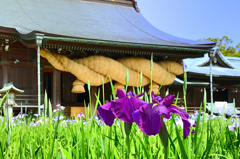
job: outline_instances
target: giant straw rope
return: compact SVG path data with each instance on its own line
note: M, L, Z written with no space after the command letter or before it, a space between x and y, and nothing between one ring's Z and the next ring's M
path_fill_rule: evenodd
M73 84L72 93L81 93L85 92L83 85L90 82L91 86L98 86L102 84L102 81L107 84L109 81L109 76L113 80L117 82L113 87L120 88L124 88L124 85L126 85L126 73L128 69L129 80L128 85L131 86L140 86L140 74L142 71L142 81L141 85L144 86L150 84L150 65L151 61L140 57L126 57L115 60L104 56L99 55L95 55L79 59L74 59L72 60L63 55L50 52L46 50L41 49L40 55L48 60L51 65L58 70L68 72L76 76L77 80ZM170 61L161 61L157 63L153 62L152 75L152 79L155 86L153 91L156 92L158 88L157 85L170 85L174 80L176 76L183 73L182 69L182 65L178 63ZM168 78L165 80L166 76Z

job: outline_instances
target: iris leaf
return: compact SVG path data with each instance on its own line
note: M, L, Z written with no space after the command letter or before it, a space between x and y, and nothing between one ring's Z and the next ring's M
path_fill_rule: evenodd
M109 76L111 88L112 90L113 100L117 99L116 98L116 95L113 85L111 78Z
M136 134L136 136L138 140L139 142L140 140L140 143L146 155L146 158L149 159L150 159L150 157L147 149L145 145L142 140L138 134Z
M177 138L179 145L181 153L182 158L187 159L188 159L188 157L185 149L183 143L183 141L180 136L177 124L176 123L174 118L171 119L175 122L174 123L176 131Z

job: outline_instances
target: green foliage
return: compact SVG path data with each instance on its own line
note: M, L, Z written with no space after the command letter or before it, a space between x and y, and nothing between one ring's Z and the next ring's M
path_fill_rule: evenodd
M213 38L201 39L199 40L211 41L216 42L218 47L219 47L219 49L224 56L239 57L240 57L240 43L238 43L238 45L234 47L229 45L233 43L233 40L226 36L221 37L223 38Z
M147 136L140 131L135 123L132 124L132 129L128 137L129 142L124 141L125 136L124 129L125 126L122 121L116 120L111 128L95 119L93 115L90 119L90 122L87 117L86 120L76 118L72 118L71 120L75 119L74 124L66 120L60 120L58 115L58 121L50 121L45 117L39 118L41 121L39 126L31 126L24 120L17 125L8 127L4 116L0 122L0 158L64 158L68 159L75 158L114 158L118 159L123 158L164 158L166 150L168 154L168 158L223 158L231 158L238 159L240 155L240 151L237 150L240 148L240 128L237 128L233 131L229 131L228 127L231 123L231 120L238 120L231 118L223 121L222 117L216 118L209 118L205 121L206 111L205 107L206 99L204 97L203 106L204 114L201 115L202 105L196 118L197 122L194 134L190 134L187 138L183 138L183 131L174 119L178 116L173 115L166 123L166 127L168 132L169 143L168 147L164 147L158 135L154 136ZM98 90L98 94L96 94L98 104L100 104L99 99L99 94L100 90ZM129 152L129 147L130 145L131 151Z

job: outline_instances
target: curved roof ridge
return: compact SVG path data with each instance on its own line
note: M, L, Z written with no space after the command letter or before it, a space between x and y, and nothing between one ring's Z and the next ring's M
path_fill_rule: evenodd
M239 68L237 67L233 64L231 64L229 60L219 51L215 54L218 55L221 60L228 66L233 69Z
M205 60L201 62L203 63L200 63L193 66L197 67L200 67L206 65L209 61L210 63L210 57L209 59L208 54L205 54L203 58Z
M231 63L221 52L221 51L218 50L218 51L217 50L217 48L212 48L216 51L218 52L215 53L217 54L213 55L219 59L217 60L221 60L222 64L225 65L230 68L234 69L238 68L238 67ZM210 62L210 57L209 59L208 54L205 54L203 58L201 59L205 60L200 62L202 63L195 64L194 67L201 67L205 65Z

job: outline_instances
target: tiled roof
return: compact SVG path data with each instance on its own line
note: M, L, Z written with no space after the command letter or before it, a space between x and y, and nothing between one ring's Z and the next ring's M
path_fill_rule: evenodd
M154 45L161 46L172 46L188 48L210 49L216 44L206 42L196 41L179 38L168 34L154 27L143 17L141 13L137 13L133 7L129 7L117 5L113 5L102 3L97 3L85 1L67 0L20 0L0 0L0 33L2 28L9 28L16 31L17 34L27 34L33 32L38 32L43 33L48 36L56 36L83 39L99 40L113 42Z
M212 67L212 73L213 77L226 77L239 78L240 76L240 58L238 57L226 57L222 55L220 51L214 56L219 64L215 66L214 64ZM186 71L189 73L200 74L209 76L210 75L209 58L207 54L204 55L206 56L199 58L192 58L184 59L184 62L187 67Z

